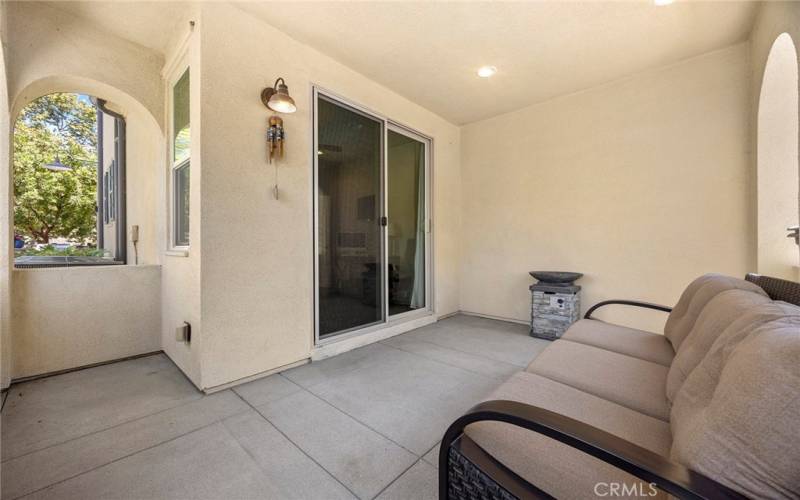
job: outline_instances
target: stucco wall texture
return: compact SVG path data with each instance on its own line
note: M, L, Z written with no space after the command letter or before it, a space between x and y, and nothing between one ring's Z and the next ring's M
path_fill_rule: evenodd
M43 4L19 2L0 7L0 12L25 20L25 29L2 26L11 117L25 102L51 90L88 90L118 105L141 126L129 125L138 142L155 147L129 155L141 168L133 178L149 187L128 205L140 211L144 242L139 267L11 271L10 258L0 274L0 290L11 290L10 327L2 327L3 381L162 348L200 389L211 389L309 358L313 348L312 89L315 84L433 138L433 194L434 306L437 317L461 310L520 321L528 320L530 270L551 268L584 272L583 304L618 296L673 304L687 281L710 270L741 276L757 263L756 125L759 85L770 46L782 31L800 40L800 11L790 4L768 3L762 9L748 42L478 122L459 127L227 3L198 3L178 27L165 56L109 34ZM168 160L166 136L170 70L183 56L192 73L191 247L187 255L168 253ZM272 199L273 168L266 162L264 136L269 111L260 104L259 91L283 76L298 106L298 113L283 116L288 139L285 157L279 164L280 200ZM659 332L663 319L619 310L607 312L605 317ZM2 118L3 188L9 181L7 109ZM193 323L192 344L176 342L174 329L185 321ZM0 235L10 242L10 220L0 215ZM8 192L0 192L0 205L9 207ZM97 305L84 305L91 294L99 295Z
M630 298L672 305L692 278L713 271L739 276L752 269L752 229L748 214L749 124L749 76L747 44L742 44L651 71L462 127L463 215L464 219L461 302L462 310L525 321L529 313L528 270L558 270L583 272L583 308L610 298ZM601 317L660 332L664 316L620 307L603 309Z

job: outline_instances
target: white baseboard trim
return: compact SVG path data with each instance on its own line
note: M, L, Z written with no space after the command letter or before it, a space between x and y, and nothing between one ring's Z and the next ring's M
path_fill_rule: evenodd
M463 314L463 315L479 317L495 320L508 322L526 325L530 325L529 321L499 316L490 315L481 313L467 311L463 311L463 310L453 314Z
M438 318L439 321L452 317L462 313L459 311L455 311L453 312L441 315Z
M390 338L397 335L434 323L440 318L432 314L427 316L390 325L384 328L344 339L340 341L332 342L313 348L311 354L311 360L316 361L340 354L361 347Z
M282 371L306 364L310 362L310 358L305 358L295 362L280 366L276 368L262 372L227 383L203 389L204 394L212 394L221 391L246 383L266 377Z

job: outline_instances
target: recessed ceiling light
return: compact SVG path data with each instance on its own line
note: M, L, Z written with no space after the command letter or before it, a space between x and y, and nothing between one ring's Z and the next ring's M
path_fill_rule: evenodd
M673 0L653 0L655 5L658 6L665 6L673 3L675 1Z
M493 66L484 66L479 69L477 73L479 77L486 78L493 76L497 71L497 68Z

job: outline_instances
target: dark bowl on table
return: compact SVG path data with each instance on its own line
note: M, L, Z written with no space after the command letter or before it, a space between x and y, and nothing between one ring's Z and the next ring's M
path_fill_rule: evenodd
M538 280L542 283L563 284L571 283L582 277L583 273L571 272L543 271L531 271L529 274Z

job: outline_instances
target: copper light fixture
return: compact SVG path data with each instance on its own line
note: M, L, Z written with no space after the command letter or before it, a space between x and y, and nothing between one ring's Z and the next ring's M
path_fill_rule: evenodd
M293 99L289 96L288 88L283 78L279 77L275 82L273 87L268 87L263 90L261 94L261 99L264 105L274 111L284 113L294 113L297 109Z
M263 89L261 93L261 102L269 109L281 113L294 113L297 109L293 99L289 95L288 87L281 76L275 82L273 86ZM267 138L268 159L271 164L274 158L278 159L283 157L286 135L283 126L283 121L278 115L274 115L268 118ZM277 161L275 167L275 183L273 189L273 194L276 200L279 198L279 193L277 177Z

